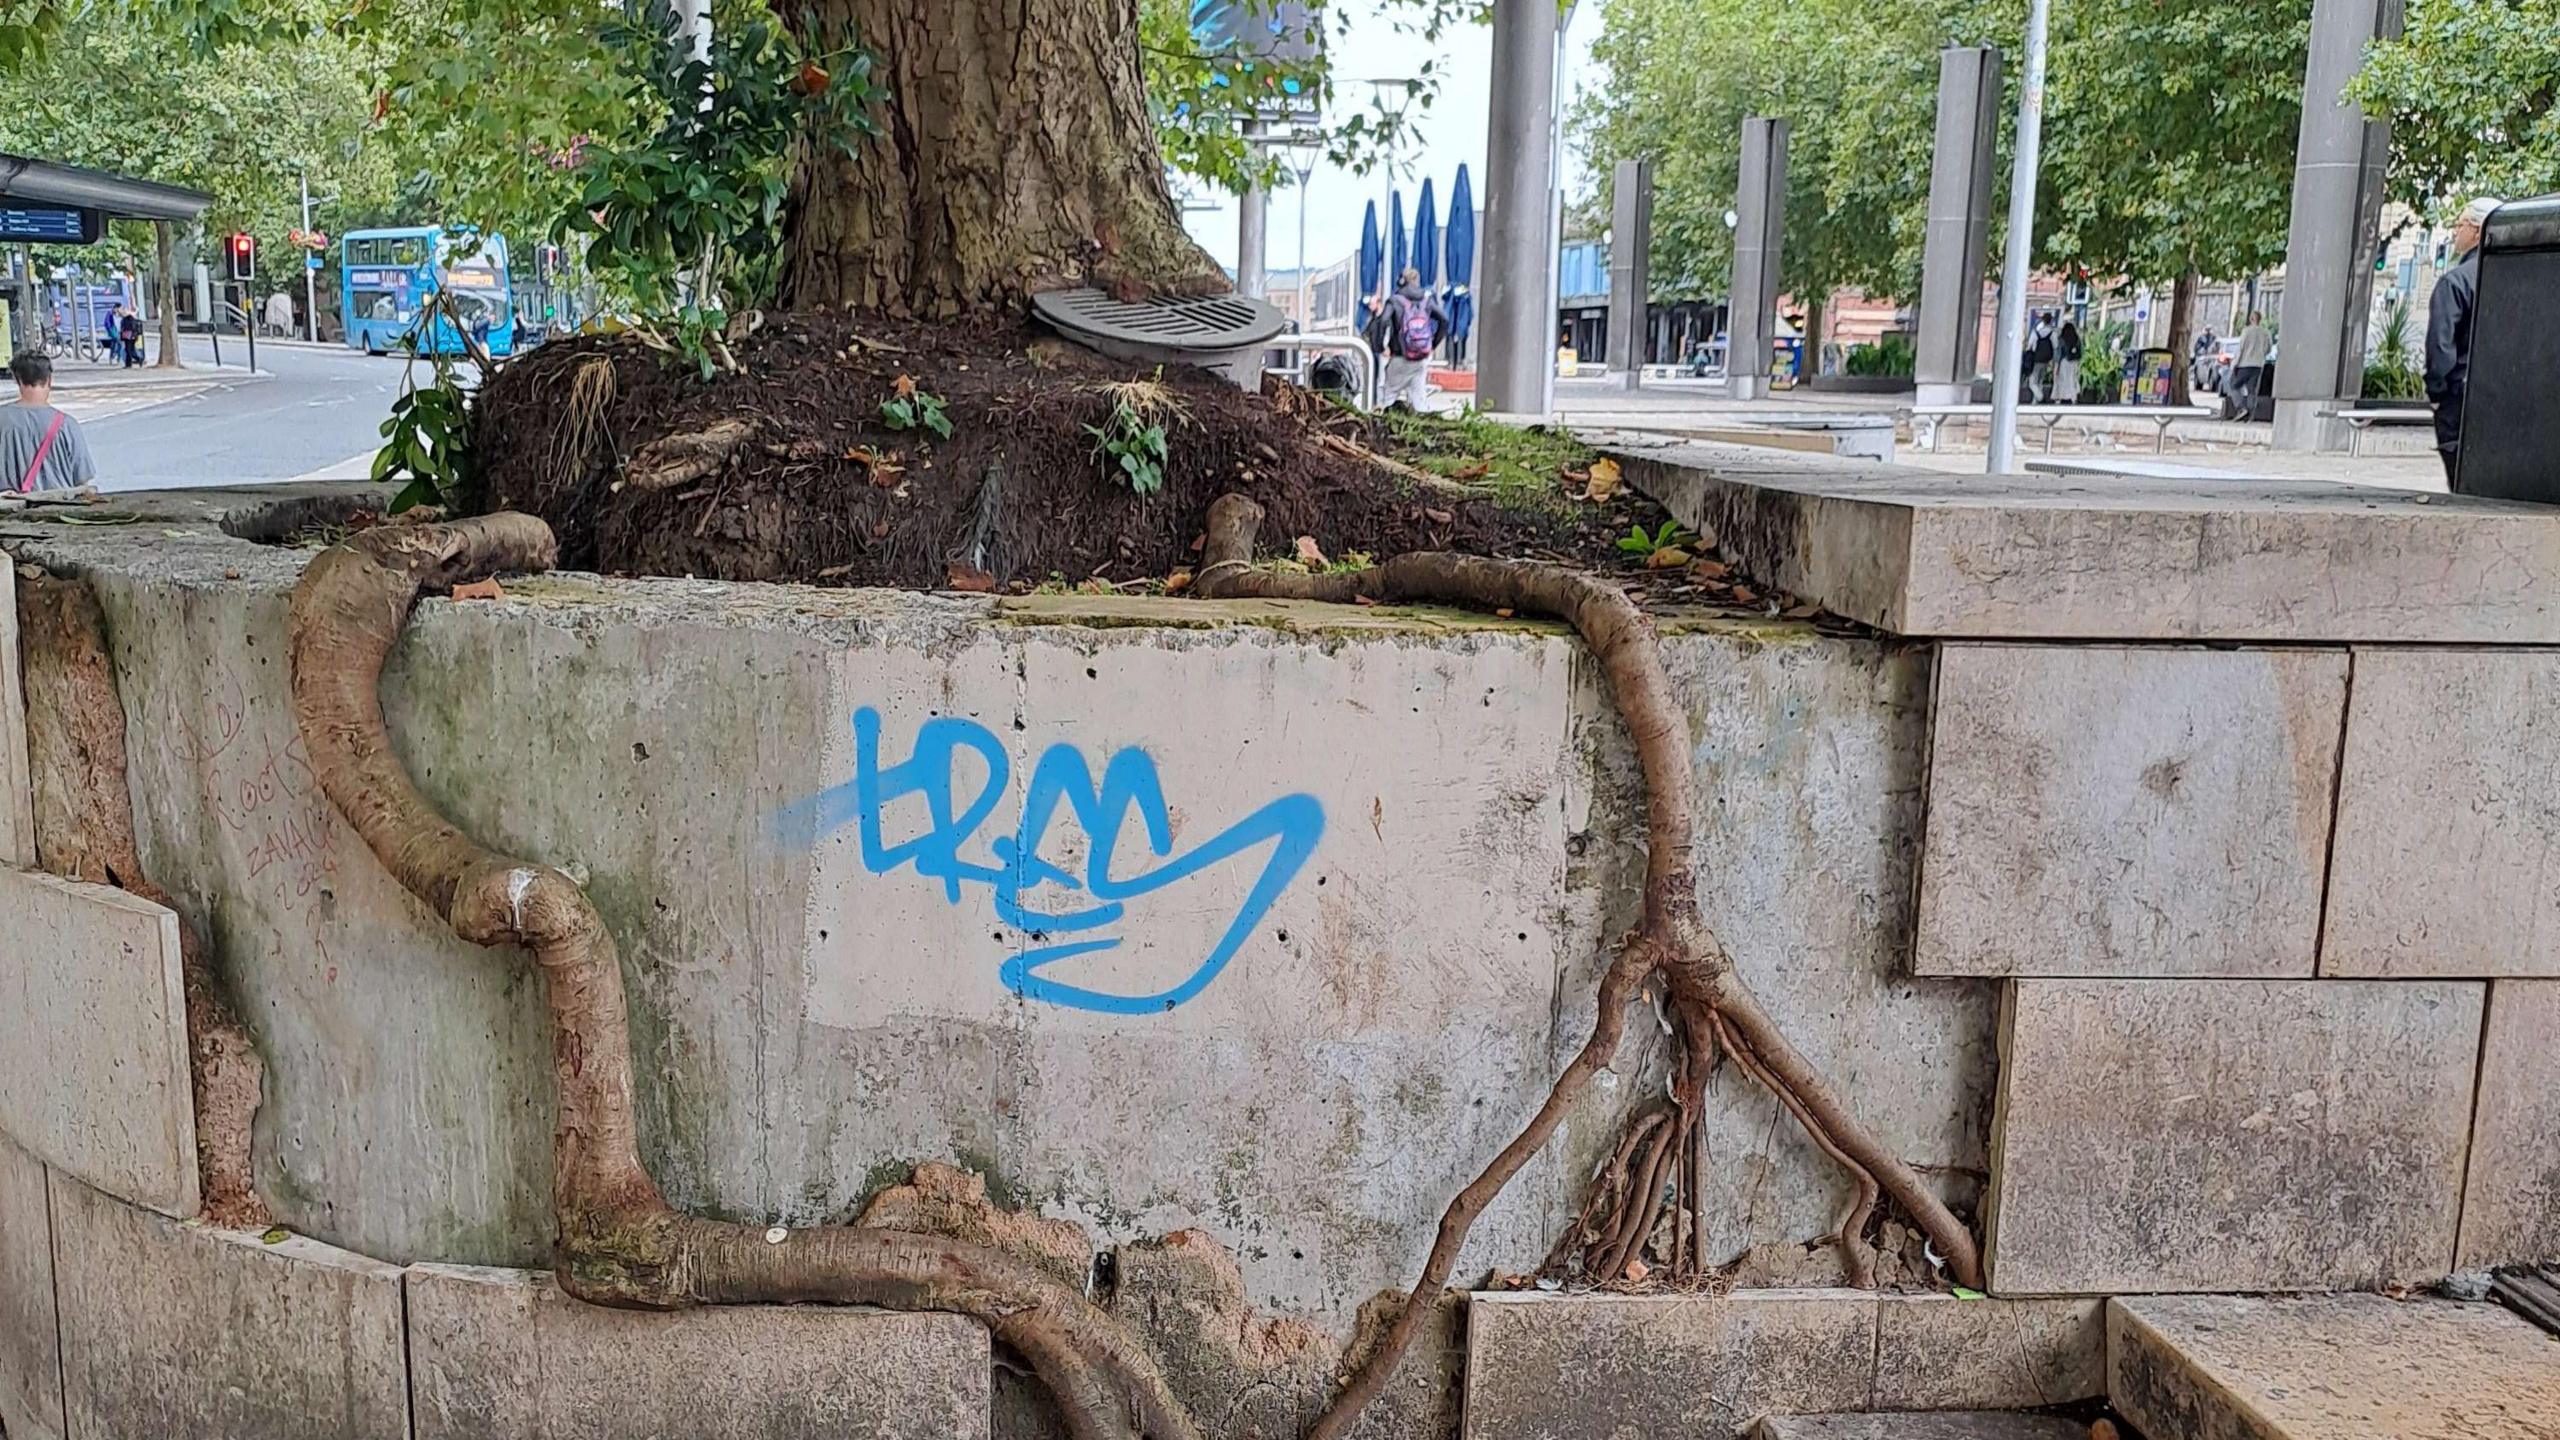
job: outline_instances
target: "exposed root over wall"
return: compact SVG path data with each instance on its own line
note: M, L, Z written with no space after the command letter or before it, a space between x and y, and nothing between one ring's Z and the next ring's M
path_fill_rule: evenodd
M263 1069L251 1037L225 1004L203 935L166 893L148 881L139 858L127 766L126 719L107 646L104 616L88 584L23 567L17 580L18 614L38 862L47 871L76 880L119 887L178 913L201 1188L207 1220L232 1229L265 1226L272 1218L251 1184L251 1127L262 1095Z
M1038 1371L1075 1437L1189 1437L1199 1433L1168 1372L1203 1356L1138 1338L1142 1328L1097 1303L1035 1221L998 1226L936 1175L853 1227L762 1231L674 1211L639 1161L627 1012L614 941L580 887L555 869L484 850L429 806L392 753L376 692L382 665L418 595L498 572L548 569L558 558L552 532L537 519L507 512L449 524L390 526L365 532L313 560L293 598L289 634L295 714L323 790L401 883L466 941L529 949L546 984L558 1109L554 1146L557 1269L564 1291L595 1303L652 1308L758 1301L862 1303L973 1314ZM1435 602L1554 616L1569 622L1597 657L1641 760L1648 802L1643 922L1622 944L1601 982L1594 1031L1527 1125L1449 1205L1409 1301L1374 1312L1383 1327L1310 1433L1325 1440L1346 1436L1435 1319L1447 1319L1446 1286L1471 1227L1616 1055L1631 1001L1657 984L1680 1043L1669 1099L1636 1118L1554 1263L1591 1280L1619 1279L1669 1214L1674 1278L1700 1277L1707 1261L1677 1221L1701 1193L1700 1107L1713 1067L1727 1056L1772 1092L1858 1184L1839 1242L1859 1279L1873 1274L1864 1227L1885 1199L1926 1234L1958 1282L1980 1283L1974 1239L1916 1174L1861 1126L1843 1099L1777 1029L1699 916L1693 867L1694 786L1685 718L1664 672L1650 625L1616 585L1576 569L1442 552L1409 553L1367 570L1313 576L1255 570L1251 563L1261 507L1233 494L1214 503L1195 591L1205 596ZM1236 1352L1210 1368L1287 1374L1332 1358L1286 1322L1256 1321L1242 1308L1240 1277L1234 1306L1215 1299L1154 1307L1234 1335ZM1167 1255L1192 1242L1172 1236L1151 1253Z

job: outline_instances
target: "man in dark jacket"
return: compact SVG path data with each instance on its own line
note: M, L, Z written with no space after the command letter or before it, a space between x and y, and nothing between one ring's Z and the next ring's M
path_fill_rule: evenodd
M2478 253L2483 223L2500 202L2482 197L2464 208L2454 227L2453 246L2459 262L2438 279L2431 295L2425 355L2425 389L2432 406L2438 446L2450 487L2455 487L2472 338L2479 266Z
M1383 304L1374 298L1369 302L1372 313L1366 337L1385 364L1378 404L1402 403L1412 410L1421 411L1427 391L1430 355L1448 329L1448 318L1441 304L1423 289L1418 268L1408 267L1401 273L1399 290Z

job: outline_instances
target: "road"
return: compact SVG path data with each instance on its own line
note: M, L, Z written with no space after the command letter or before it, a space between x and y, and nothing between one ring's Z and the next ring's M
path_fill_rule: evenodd
M242 375L243 346L233 338L223 341L224 371L212 371L210 343L201 337L187 337L181 354L190 365L205 368L135 394L172 396L137 408L116 409L119 397L109 389L64 388L60 397L82 421L107 492L326 477L360 477L380 441L378 429L402 383L404 361L343 350L262 344L257 353L262 379Z

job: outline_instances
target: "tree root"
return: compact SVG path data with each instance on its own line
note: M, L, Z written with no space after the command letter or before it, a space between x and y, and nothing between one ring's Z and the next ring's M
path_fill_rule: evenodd
M125 739L125 714L106 644L104 615L86 582L35 573L20 576L17 589L39 866L50 873L124 890L177 913L201 1196L205 1218L226 1228L259 1228L271 1223L271 1214L252 1186L251 1128L263 1091L263 1068L250 1035L226 1004L203 936L169 895L148 880L138 854Z
M1598 1182L1611 1199L1588 1209L1570 1239L1584 1246L1586 1274L1604 1282L1623 1278L1666 1204L1694 1203L1699 1190L1697 1130L1710 1045L1719 1046L1772 1092L1861 1186L1841 1239L1854 1274L1871 1284L1873 1260L1861 1234L1879 1188L1919 1224L1962 1284L1980 1284L1973 1237L1917 1175L1861 1127L1822 1075L1789 1044L1736 974L1729 956L1706 929L1695 900L1691 768L1686 728L1647 621L1621 591L1597 577L1555 566L1446 553L1411 553L1360 571L1311 576L1258 571L1250 566L1262 508L1231 494L1213 504L1194 593L1207 597L1434 602L1551 615L1571 624L1601 664L1622 719L1634 739L1646 784L1648 849L1642 921L1603 975L1593 1032L1519 1135L1450 1202L1403 1315L1311 1432L1312 1440L1339 1440L1384 1385L1414 1338L1415 1322L1447 1281L1476 1218L1537 1150L1619 1046L1627 1002L1658 973L1681 1022L1681 1055L1671 1103L1640 1115ZM1704 1264L1696 1239L1682 1249L1678 1213L1673 1214L1675 1269Z
M1034 1365L1078 1440L1197 1440L1198 1433L1144 1348L1081 1293L1002 1250L941 1236L880 1228L756 1229L682 1214L667 1204L639 1158L627 1010L615 944L583 890L559 871L487 851L446 820L419 793L391 749L378 698L379 671L418 596L502 571L544 571L557 562L556 540L540 521L511 513L447 523L375 528L321 554L309 565L290 602L289 639L294 710L317 778L333 804L403 886L468 942L529 949L546 984L557 1108L554 1147L557 1275L563 1291L594 1304L663 1310L704 1303L817 1302L950 1311L975 1316Z
M643 446L625 467L623 481L634 490L647 492L671 489L709 475L723 468L758 432L754 421L733 418L716 421L698 430L674 433Z

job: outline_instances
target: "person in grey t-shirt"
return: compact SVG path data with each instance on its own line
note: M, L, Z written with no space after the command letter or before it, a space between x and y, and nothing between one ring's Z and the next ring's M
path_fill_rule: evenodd
M18 389L17 403L0 407L0 493L17 494L32 491L68 490L95 482L96 467L78 422L51 404L52 364L40 351L17 354L8 367Z

